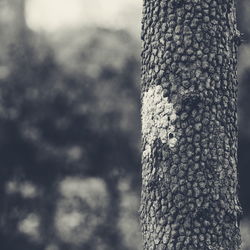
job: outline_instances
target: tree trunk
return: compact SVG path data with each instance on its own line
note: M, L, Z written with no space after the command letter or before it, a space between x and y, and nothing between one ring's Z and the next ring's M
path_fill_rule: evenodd
M231 0L144 0L144 5L142 25L142 38L143 42L142 63L142 177L141 221L144 245L144 249L156 250L167 249L205 249L222 250L239 249L240 243L239 222L239 215L241 211L237 195L238 182L237 175L237 85L236 73L237 50L240 40L236 26L235 13L235 3Z

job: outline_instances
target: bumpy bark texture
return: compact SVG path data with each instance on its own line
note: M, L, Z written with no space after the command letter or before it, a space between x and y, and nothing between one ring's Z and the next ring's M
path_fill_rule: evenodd
M144 249L156 250L171 249L196 249L231 250L240 249L239 216L241 210L237 196L237 82L236 76L237 48L239 41L239 33L236 28L235 11L235 5L233 0L144 0L142 36L143 43L142 58L142 177L141 221L144 245Z

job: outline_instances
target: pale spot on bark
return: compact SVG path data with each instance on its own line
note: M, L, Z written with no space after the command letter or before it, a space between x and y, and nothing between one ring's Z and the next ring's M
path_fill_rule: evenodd
M143 153L143 157L150 157L153 145L156 139L160 139L163 144L167 144L171 149L176 145L177 141L175 133L175 128L173 124L177 117L172 103L170 103L167 97L163 97L163 88L160 86L154 86L150 88L145 92L142 101L142 136L146 143L145 149Z

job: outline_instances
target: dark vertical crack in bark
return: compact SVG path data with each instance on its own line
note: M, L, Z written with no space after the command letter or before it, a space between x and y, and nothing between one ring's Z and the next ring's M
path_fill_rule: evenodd
M236 74L237 52L237 38L238 34L235 17L235 4L233 0L144 0L142 27L142 148L143 152L142 161L143 168L142 173L141 221L144 245L144 249L212 249L216 250L223 249L231 250L239 249L240 239L238 220L241 210L237 195L238 182L237 177L237 78Z

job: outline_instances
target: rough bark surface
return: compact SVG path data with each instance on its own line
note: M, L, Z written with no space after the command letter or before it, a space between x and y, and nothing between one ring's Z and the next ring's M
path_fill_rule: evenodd
M144 0L142 27L142 38L143 42L142 55L142 173L141 222L144 245L144 249L156 250L171 249L196 249L231 250L240 249L239 216L241 210L237 195L238 182L237 177L237 83L236 77L237 49L239 41L239 35L236 26L234 0Z

